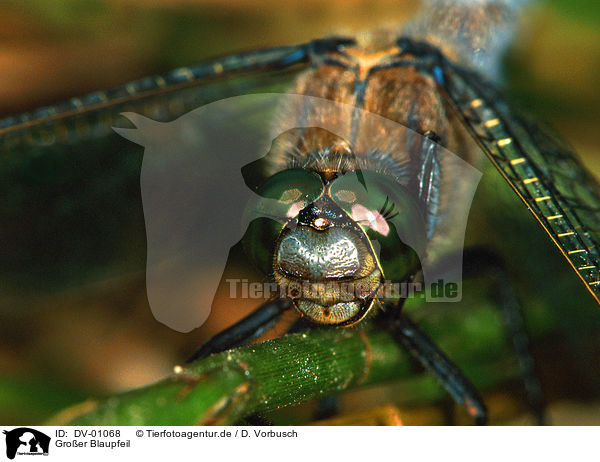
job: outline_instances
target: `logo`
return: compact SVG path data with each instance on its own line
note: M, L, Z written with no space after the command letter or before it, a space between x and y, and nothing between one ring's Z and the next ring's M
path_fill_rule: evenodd
M14 459L16 454L23 455L48 455L49 447L51 438L45 434L37 430L25 427L21 427L10 431L4 431L6 443L6 454L9 459Z

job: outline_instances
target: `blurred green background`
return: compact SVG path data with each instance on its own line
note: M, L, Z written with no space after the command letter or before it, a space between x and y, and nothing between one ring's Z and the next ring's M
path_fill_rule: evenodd
M271 0L192 1L188 0L17 0L0 2L0 116L16 113L196 62L209 57L258 47L296 43L320 36L400 24L415 11L418 1L367 0L282 2ZM164 376L206 337L229 324L253 306L240 306L235 312L214 310L207 324L197 331L186 335L171 331L153 320L145 296L143 271L81 287L21 300L0 298L0 423L37 423L69 404L91 396L136 387ZM541 341L535 351L542 363L542 376L551 396L553 421L567 424L600 423L600 347L600 311L569 269L500 179L492 175L483 182L473 210L484 211L470 220L469 243L496 243L516 270L519 287L527 298L528 319L539 327ZM544 0L530 7L506 60L505 88L528 109L547 121L573 145L593 172L600 173L600 5L595 0ZM398 389L381 388L357 398L353 393L343 399L347 408L367 408L380 402L393 401ZM417 316L435 333L436 313L430 307ZM515 214L494 212L504 206Z

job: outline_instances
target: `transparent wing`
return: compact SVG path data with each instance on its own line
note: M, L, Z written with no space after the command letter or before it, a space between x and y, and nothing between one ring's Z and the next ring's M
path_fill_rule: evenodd
M0 120L0 147L11 148L17 144L46 145L58 142L76 142L80 140L100 137L110 131L111 124L125 111L141 113L156 120L169 120L203 104L241 92L251 92L257 86L279 77L280 73L286 74L289 68L307 61L315 44L310 44L276 48L229 56L192 67L179 68L164 75L148 77L110 90L95 92L82 97L72 98L65 102L52 106L41 108L31 112Z
M600 303L600 195L600 187L596 179L587 171L571 148L547 128L508 104L495 88L476 74L456 67L445 61L444 65L442 85L464 124L498 170L531 211L583 281L596 300Z
M112 130L112 126L133 127L120 113L132 112L160 121L168 121L207 103L235 95L283 89L307 63L309 54L325 42L316 42L306 45L278 48L225 57L195 67L179 69L163 76L146 78L109 91L98 92L60 104L0 121L0 240L3 244L0 253L0 273L9 295L29 294L30 290L51 289L112 277L144 268L146 244L139 186L143 148L122 138ZM214 160L207 156L204 167L208 172Z

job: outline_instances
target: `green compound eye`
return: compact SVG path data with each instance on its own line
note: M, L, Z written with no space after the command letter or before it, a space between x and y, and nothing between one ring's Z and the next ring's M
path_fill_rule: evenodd
M324 187L319 175L313 172L302 169L292 169L280 172L269 178L257 191L257 195L248 205L245 212L245 219L250 220L260 217L268 217L278 221L287 221L297 215L299 211L322 194Z
M332 198L354 221L360 225L371 240L380 242L379 262L383 270L386 280L401 281L418 269L419 265L418 255L423 255L426 243L426 227L420 208L408 191L392 178L385 175L369 171L359 171L349 173L335 180L332 184L329 191Z
M323 193L324 187L319 174L302 169L290 169L276 174L269 178L257 191L257 195L250 202L246 208L244 215L244 223L249 223L248 227L242 241L246 253L252 262L266 274L272 273L273 254L278 237L286 223L297 215L306 205L315 200Z

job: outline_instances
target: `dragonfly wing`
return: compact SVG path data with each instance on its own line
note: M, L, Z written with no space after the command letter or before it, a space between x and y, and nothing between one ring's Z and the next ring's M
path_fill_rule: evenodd
M571 148L550 130L508 103L496 89L475 73L456 67L445 60L440 81L451 104L466 127L494 165L526 205L528 209L537 219L585 284L596 300L600 303L600 188L597 181L586 169Z
M121 112L137 112L161 121L170 120L202 104L243 92L253 91L267 80L276 80L280 72L307 61L310 50L310 44L269 49L224 57L191 67L180 68L163 75L149 77L109 90L95 92L82 97L72 98L62 103L0 120L0 143L4 148L26 140L33 144L49 144L53 142L75 142L79 140L100 137L106 134Z
M194 67L179 69L163 76L146 78L109 91L98 92L60 104L0 121L0 193L3 199L0 209L0 240L5 244L0 255L0 271L9 294L31 294L32 289L52 290L142 270L145 263L145 234L139 186L143 149L115 133L113 126L130 128L134 126L120 113L131 112L162 122L169 121L210 102L241 94L275 91L286 88L299 71L308 65L308 56L316 47L327 45L316 43L259 51L222 58ZM203 169L208 172L214 163L207 156Z

